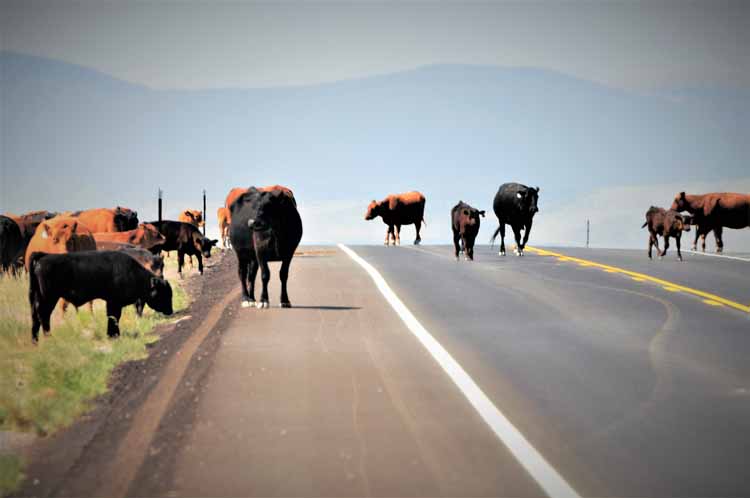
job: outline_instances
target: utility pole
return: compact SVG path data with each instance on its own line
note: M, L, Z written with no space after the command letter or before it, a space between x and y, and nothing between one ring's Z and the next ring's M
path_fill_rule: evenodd
M203 234L204 238L206 235L206 226L207 222L206 211L206 191L207 190L203 189Z
M589 248L590 236L590 220L587 219L586 224L586 248Z
M158 190L158 221L161 222L162 220L162 198L163 192L159 187Z

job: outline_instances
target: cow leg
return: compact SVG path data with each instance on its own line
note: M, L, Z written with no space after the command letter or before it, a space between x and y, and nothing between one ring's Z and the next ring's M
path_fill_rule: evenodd
M455 257L458 262L459 259L459 255L460 249L459 244L460 236L458 232L454 231L453 234L453 240L455 251Z
M183 279L182 270L184 263L184 259L185 253L180 250L178 250L178 273L181 279L182 277Z
M421 241L420 231L421 229L421 221L416 221L415 224L416 234L416 238L414 242L414 245L419 245Z
M723 227L721 226L716 226L714 229L715 240L716 244L716 252L718 253L722 253L723 251Z
M501 241L500 250L498 254L501 256L505 256L506 254L505 246L504 242L505 234L505 223L503 220L499 220L499 232L501 237Z
M465 234L461 236L461 244L463 248L465 261L466 260L472 260L473 258L473 252L469 247L466 240Z
M291 308L292 306L287 293L287 283L291 258L282 261L280 270L279 275L281 283L281 298L280 300L282 308Z
M533 221L530 219L526 225L525 227L523 241L521 246L521 250L522 252L525 248L529 238L532 225Z
M518 225L513 225L512 223L511 227L513 231L516 242L516 248L515 253L519 256L523 256L523 246L521 242L521 227Z
M387 229L385 239L384 245L388 246L390 243L390 238L391 232L393 228L392 225L387 225Z
M394 244L396 245L400 245L400 235L401 225L397 224L395 226L395 240Z
M241 284L242 292L242 300L241 305L243 308L248 307L255 303L250 298L248 290L248 262L243 258L238 258L238 276L240 280Z
M249 292L250 300L250 304L256 304L254 295L255 291L255 284L257 273L259 266L257 260L254 258L249 261L249 276L248 276L250 288Z
M203 272L202 254L198 253L196 256L196 258L198 262L198 266L199 272L202 276Z
M659 252L658 243L656 236L653 232L649 232L648 253L649 260L650 259L652 259L652 249L655 244L657 247L657 253Z
M145 305L145 303L142 299L138 299L135 303L135 307L137 316L140 317L142 316Z
M701 225L697 225L696 227L696 231L692 248L693 251L697 251L697 247L698 241L701 236L703 233L703 229ZM704 240L704 251L705 249L705 238Z
M679 233L675 236L676 242L676 246L678 258L679 262L683 260L681 254L681 233L677 232Z
M659 256L661 258L666 255L667 251L669 247L669 235L664 234L664 248L662 252L661 252Z
M260 302L256 304L256 308L269 308L268 284L270 280L270 270L268 262L264 258L258 261L261 271L261 277L262 287L261 298Z
M119 324L119 320L121 316L122 307L118 304L116 304L108 300L106 304L107 318L107 331L108 337L112 338L120 336Z
M45 299L38 295L33 298L35 300L32 304L32 342L37 343L38 341L38 333L40 325L46 335L48 335L50 331L50 321L51 315L58 300L57 298L49 298Z

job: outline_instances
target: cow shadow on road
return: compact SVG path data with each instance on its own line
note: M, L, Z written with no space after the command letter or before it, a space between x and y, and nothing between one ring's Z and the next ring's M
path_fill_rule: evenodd
M324 306L326 305L318 306L292 305L294 306L288 309L292 310L297 309L313 309L331 311L357 310L362 309L361 307L343 306Z

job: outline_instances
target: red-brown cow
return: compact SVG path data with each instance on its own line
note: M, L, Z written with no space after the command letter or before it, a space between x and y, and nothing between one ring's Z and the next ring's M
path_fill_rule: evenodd
M678 259L682 262L681 249L681 237L682 231L690 231L690 218L680 214L678 211L672 210L668 211L659 207L651 206L645 215L646 220L641 228L648 227L649 234L648 253L649 260L652 258L652 247L655 246L659 257L663 257L666 253L669 246L669 238L674 237L676 241ZM658 238L660 234L664 240L664 247L663 251L659 251Z
M364 220L371 220L379 216L383 219L384 223L388 226L385 239L385 245L389 245L391 238L394 245L400 244L400 230L402 225L414 224L416 229L415 246L421 242L420 231L424 218L425 196L417 191L405 192L407 193L391 194L380 202L373 200L368 206Z
M151 224L144 223L139 225L136 229L122 232L113 232L93 233L98 247L101 242L115 242L131 244L146 249L150 249L156 245L163 244L166 240L162 234Z
M678 211L686 211L693 215L693 222L697 227L693 250L697 250L697 242L699 237L704 237L704 250L705 248L705 235L713 230L715 235L718 254L723 251L723 228L742 229L750 226L750 195L739 193L711 193L699 195L690 195L682 191L675 196L671 209Z

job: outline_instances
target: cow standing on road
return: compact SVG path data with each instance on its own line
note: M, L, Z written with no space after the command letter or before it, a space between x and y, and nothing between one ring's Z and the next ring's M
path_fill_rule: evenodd
M231 204L231 222L230 233L231 243L238 258L238 272L242 287L242 308L254 305L258 308L269 308L268 285L270 278L269 261L282 261L279 275L281 282L281 295L280 302L282 307L292 307L287 291L287 285L290 263L302 236L302 223L294 199L281 190L263 191L251 187ZM260 302L256 303L254 293L257 268L261 269L262 292Z
M676 243L678 258L682 262L681 249L681 237L682 231L690 231L690 220L676 211L672 210L668 211L659 207L651 206L645 215L646 220L641 228L648 227L649 234L648 253L649 259L652 259L652 246L656 247L657 253L661 259L665 255L669 246L669 238L674 236ZM664 240L664 249L660 252L657 238L660 234Z
M703 237L703 248L705 252L705 236L713 229L717 245L716 252L720 254L723 250L723 228L742 229L750 226L750 195L739 193L712 193L700 195L689 195L683 191L676 195L670 209L680 212L685 211L693 215L693 223L697 226L695 238L692 249L696 251L698 238Z
M229 239L230 215L229 209L225 207L219 207L217 210L217 219L221 237L222 247L226 249L229 247Z
M533 188L517 183L502 184L494 198L493 209L499 221L499 226L490 240L493 244L498 232L501 236L501 244L499 255L503 256L506 254L504 241L505 235L505 223L510 224L514 233L516 244L515 254L522 256L531 231L533 218L538 211L537 205L538 201L539 188ZM522 228L525 233L521 242L521 233Z
M451 210L451 218L456 260L458 260L460 251L464 252L466 260L473 260L475 239L479 231L481 221L480 218L485 216L485 211L476 209L460 200Z
M390 195L380 202L372 200L367 209L365 220L371 220L379 216L387 226L387 231L384 243L387 247L392 239L394 245L400 245L400 230L402 225L414 224L416 231L415 246L421 242L420 231L421 225L424 221L424 215L425 199L424 195L417 191L403 193Z
M37 252L32 253L29 258L30 274L29 300L31 305L32 327L32 342L37 343L40 325L47 335L50 330L50 316L57 302L61 297L78 307L97 298L105 300L108 320L107 331L109 337L120 336L119 323L122 308L141 300L157 311L168 315L172 314L172 291L168 282L145 269L132 257L118 251L84 251L76 253L49 255Z

